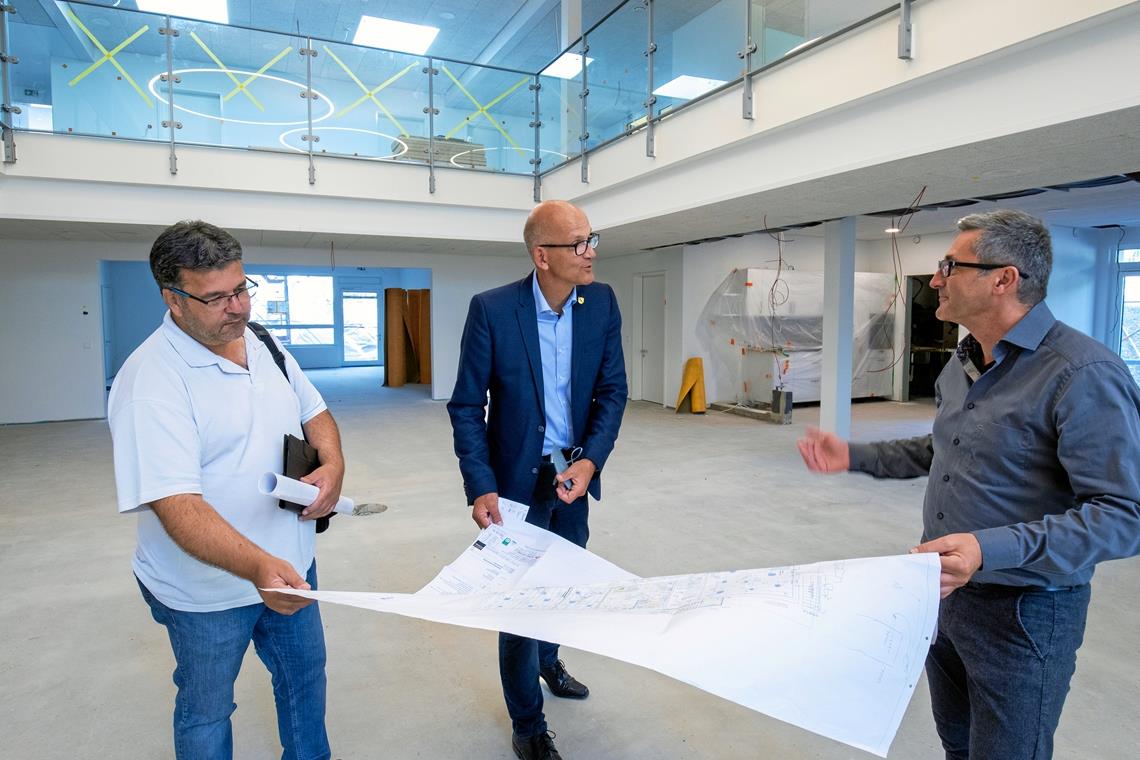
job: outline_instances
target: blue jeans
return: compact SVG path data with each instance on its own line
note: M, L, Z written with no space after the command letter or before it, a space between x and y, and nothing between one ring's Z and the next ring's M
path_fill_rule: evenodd
M173 720L175 755L180 760L209 760L233 758L233 741L230 717L237 707L233 700L234 684L250 641L271 674L284 760L324 760L331 755L324 723L326 683L325 670L326 657L323 632L318 605L314 603L289 616L276 613L261 603L214 612L193 612L174 610L162 604L139 582L140 589L156 621L166 627L176 661L173 679L178 689ZM315 561L305 577L313 589L318 588Z
M956 590L941 603L937 638L929 653L926 664L935 723L948 760L1047 760L1053 756L1053 738L1076 664L1076 653L1082 643L1090 592L1088 584L1054 592L974 583Z
M547 728L543 712L543 694L538 680L540 668L552 668L558 660L558 645L505 633L499 633L499 665L504 696L514 733L521 737L529 737L545 732ZM533 502L528 514L527 522L550 531L581 547L585 547L589 535L588 522L588 496L584 496L568 505L556 498Z

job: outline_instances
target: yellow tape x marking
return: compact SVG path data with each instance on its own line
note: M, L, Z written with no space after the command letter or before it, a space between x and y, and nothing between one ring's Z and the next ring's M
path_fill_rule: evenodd
M502 127L496 120L489 115L488 110L506 98L521 86L531 81L531 77L524 77L491 101L484 105L479 102L446 67L441 65L441 69L478 109L467 116L451 130L445 134L445 138L450 138L464 126L481 114L496 128L519 154L525 156L526 152Z
M336 118L342 117L365 101L370 99L378 108L397 128L403 137L409 134L396 118L375 95L399 79L420 64L418 62L414 62L395 74L373 89L368 89L349 67L327 46L322 46L325 51L342 69L365 94L336 114Z
M143 26L110 51L109 52L90 30L83 23L70 8L67 12L70 17L102 54L101 58L92 63L88 68L69 81L69 86L74 86L105 63L110 62L139 95L149 107L153 106L153 102L137 83L114 57L140 36L149 30L149 25Z
M246 96L260 111L264 112L265 108L248 90L249 85L263 74L272 66L293 50L292 46L288 46L271 59L255 73L243 81L239 81L235 75L205 43L195 32L191 30L190 34L192 38L202 49L231 80L235 85L234 89L223 96L223 101L227 101L239 92Z

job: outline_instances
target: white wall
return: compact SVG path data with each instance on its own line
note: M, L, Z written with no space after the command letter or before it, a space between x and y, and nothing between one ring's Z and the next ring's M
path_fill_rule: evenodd
M1057 318L1074 328L1095 337L1096 309L1096 297L1098 285L1098 260L1100 256L1100 235L1098 230L1081 229L1050 226L1053 246L1053 267L1046 299L1046 303Z
M110 341L110 353L107 364L104 368L107 378L112 377L127 359L131 352L147 338L166 312L166 308L152 275L147 261L110 261L101 263L102 285L106 288L110 303L104 300L101 305L110 312L103 312L104 339Z
M101 417L104 413L105 376L103 367L101 298L98 255L93 255L88 246L44 241L27 242L0 240L0 353L4 358L0 372L0 423Z
M664 398L667 405L672 405L679 390L681 371L685 357L682 346L684 327L682 320L683 288L682 252L679 247L657 251L607 257L603 252L596 263L598 279L614 287L623 318L622 341L630 399L640 399L640 358L642 323L641 297L639 275L665 274L666 308L664 363Z
M82 241L1 240L0 245L0 355L6 356L0 376L0 424L99 417L105 414L102 318L99 268L101 260L146 260L149 245ZM431 268L433 399L448 399L455 382L459 343L470 298L474 293L523 277L531 268L521 244L505 247L511 253L501 256L454 255L350 250L338 252L338 265ZM245 262L256 264L306 265L313 263L313 250L245 246Z

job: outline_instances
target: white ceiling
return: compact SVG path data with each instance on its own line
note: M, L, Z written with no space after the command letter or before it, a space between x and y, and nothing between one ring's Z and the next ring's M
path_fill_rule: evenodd
M745 234L759 230L857 215L857 237L863 239L884 238L889 219L860 216L883 210L907 208L925 185L922 204L933 204L1140 171L1140 108L1132 108L912 157L758 193L605 230L606 249L628 253L714 237ZM972 211L1004 207L1020 208L1043 217L1047 223L1078 227L1115 224L1140 227L1140 183L1132 182L1103 188L1049 192L1035 196L957 208L921 211L913 216L907 233L926 234L953 230L957 219Z

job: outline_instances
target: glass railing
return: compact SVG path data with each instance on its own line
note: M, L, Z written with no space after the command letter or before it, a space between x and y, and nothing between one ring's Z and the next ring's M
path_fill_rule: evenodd
M571 45L536 72L396 52L307 36L303 27L295 35L143 12L96 3L6 0L16 13L0 13L4 27L4 144L12 142L12 129L165 142L175 145L190 144L422 164L433 168L541 175L666 118L707 95L738 85L741 80L898 8L878 0L724 0L696 3L679 0L627 0L618 4Z
M657 46L654 58L654 77L655 115L668 114L688 102L738 80L744 74L745 66L738 54L746 45L746 20L747 4L738 0L721 0L715 3L692 6L681 3L660 3L665 8L655 8L655 39Z

